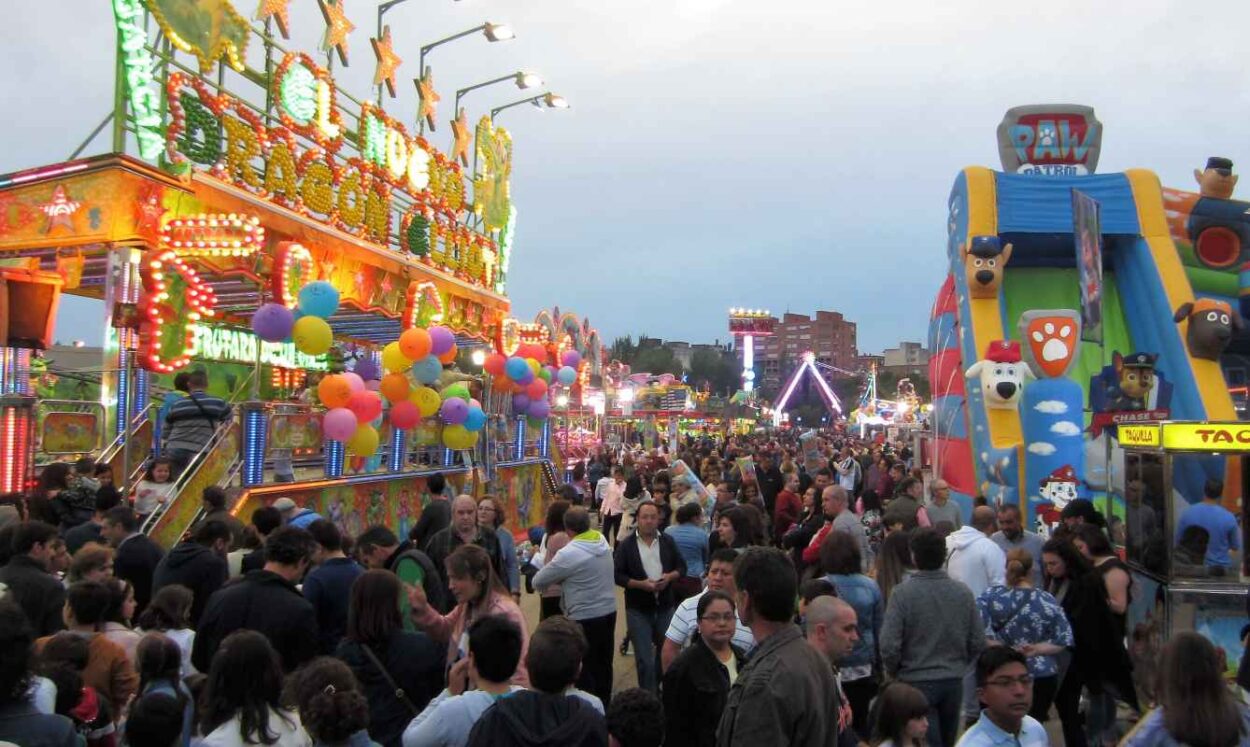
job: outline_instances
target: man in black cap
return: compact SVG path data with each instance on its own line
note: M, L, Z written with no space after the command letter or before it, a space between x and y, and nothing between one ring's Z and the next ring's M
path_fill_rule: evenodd
M1195 169L1194 176L1200 188L1200 194L1204 197L1223 199L1231 199L1238 177L1232 173L1233 164L1230 159L1222 157L1209 157L1204 171Z

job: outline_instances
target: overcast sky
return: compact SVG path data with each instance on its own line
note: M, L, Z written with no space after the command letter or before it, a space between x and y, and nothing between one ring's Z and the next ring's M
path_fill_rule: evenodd
M516 138L513 194L519 216L509 292L518 318L553 304L589 317L607 341L625 332L701 342L727 338L725 311L737 305L803 312L834 308L859 324L859 350L873 353L904 339L925 340L930 301L942 280L947 191L960 167L973 164L998 167L994 130L1008 106L1065 101L1093 105L1105 128L1100 173L1145 166L1158 172L1166 185L1192 188L1192 169L1217 153L1250 164L1250 71L1240 39L1250 24L1250 3L1183 0L1059 0L1030 6L990 0L859 2L820 0L412 0L387 14L400 57L401 99L387 107L411 121L416 99L412 84L420 45L489 20L514 24L518 39L494 45L477 36L437 49L428 58L446 105L435 143L444 148L454 89L520 69L539 71L574 107L565 113L518 107L499 116ZM9 0L0 33L0 85L9 111L0 128L0 172L63 160L111 107L115 39L107 0ZM342 88L363 97L373 74L374 2L344 0L357 29L351 39L350 66L337 77ZM292 0L292 47L314 53L324 25L314 0ZM523 93L502 85L469 94L470 119ZM79 304L67 304L61 337L72 337L68 322L93 322ZM257 0L234 0L241 13L251 16ZM104 137L89 152L108 148Z

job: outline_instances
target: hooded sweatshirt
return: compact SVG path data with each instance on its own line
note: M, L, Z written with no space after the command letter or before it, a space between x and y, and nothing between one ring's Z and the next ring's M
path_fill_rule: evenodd
M594 529L576 536L551 559L534 577L533 584L540 592L549 585L560 584L562 589L563 605L566 615L572 619L583 621L605 616L616 611L615 574L612 551L603 535Z
M224 585L229 576L228 564L225 558L216 553L212 548L188 540L175 546L158 564L153 575L152 590L153 597L162 587L179 583L193 591L193 601L190 613L191 628L196 628L210 596Z
M502 698L481 716L472 730L467 743L469 747L539 747L549 745L553 747L608 747L608 738L605 718L583 699L569 695L556 695L527 690Z
M967 585L975 598L992 585L1005 585L1005 571L1006 559L1002 549L981 531L970 526L964 526L947 537L947 572L950 577Z

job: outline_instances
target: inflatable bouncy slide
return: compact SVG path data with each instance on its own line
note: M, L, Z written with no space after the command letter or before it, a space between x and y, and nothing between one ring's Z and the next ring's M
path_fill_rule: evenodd
M1116 427L1123 423L1160 420L1235 420L1237 415L1218 359L1240 326L1238 270L1250 245L1246 205L1229 200L1236 179L1225 159L1213 158L1198 175L1202 195L1162 189L1157 177L1146 169L1095 175L1102 127L1088 106L1025 106L1010 110L998 130L1003 172L974 166L959 173L950 194L947 250L949 271L932 309L929 340L937 471L966 509L976 497L1021 506L1028 526L1046 531L1073 497L1097 498L1123 482ZM1197 500L1206 477L1223 477L1231 488L1237 460L1188 459L1172 484L1189 501Z

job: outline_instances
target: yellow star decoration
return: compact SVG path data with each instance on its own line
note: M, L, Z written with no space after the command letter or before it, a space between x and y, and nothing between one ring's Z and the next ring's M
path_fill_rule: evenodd
M372 85L377 86L385 82L389 94L393 99L396 95L395 78L397 68L403 62L393 51L391 34L389 25L384 27L381 38L372 38L371 43L377 59L377 64Z
M276 20L280 34L285 39L289 39L289 0L261 0L255 15L256 20L263 21L271 17Z
M451 120L454 141L452 149L452 158L460 161L463 166L468 166L468 159L467 154L471 141L471 134L465 109L461 108L456 119Z
M432 70L427 67L422 78L413 80L417 87L420 99L419 108L417 117L418 121L424 119L431 131L436 130L437 103L442 99L435 90L432 75Z
M343 10L343 0L318 0L319 5L327 26L322 48L327 51L336 49L341 62L344 66L348 65L348 57L347 53L348 35L356 28L347 18Z

